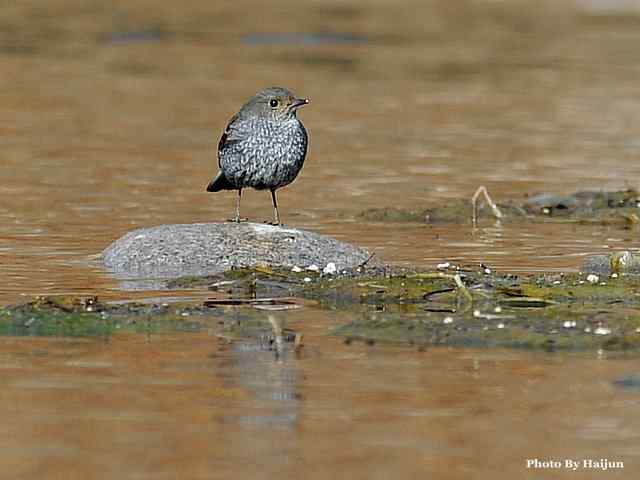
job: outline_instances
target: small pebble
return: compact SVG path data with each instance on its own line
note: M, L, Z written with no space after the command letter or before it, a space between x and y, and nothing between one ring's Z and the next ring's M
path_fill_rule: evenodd
M576 327L576 321L566 321L563 323L563 327L566 328L572 328Z
M640 333L640 327L636 328L635 332L638 333Z
M312 281L313 280L309 277L306 277L302 280L307 283L308 283Z
M496 306L494 309L494 313L500 313L502 312L502 308L500 306Z
M505 324L503 323L499 323L497 326L498 329L502 329L505 328Z
M311 271L316 272L320 270L318 266L314 264L312 264L307 267L308 272L309 271Z
M562 283L561 282L560 280L557 280L553 282L554 285L558 285Z
M323 273L326 274L334 274L337 272L337 268L334 262L329 262L325 267L323 270Z
M302 272L302 268L298 267L300 266L295 266L293 267L292 267L291 271L295 273L297 273Z
M601 326L594 330L594 334L599 335L607 335L611 333L611 329L605 327L601 327Z
M611 276L611 278L618 278L618 274L616 273L612 273Z
M589 333L591 332L591 328L589 327L585 327L584 331L585 333Z
M452 265L448 262L443 262L445 263L440 263L436 265L436 269L438 269L440 270L449 268Z
M481 311L476 309L476 310L473 311L473 316L477 318L482 316L481 312L479 312Z
M443 319L443 323L445 324L449 324L453 323L453 318L448 316Z
M599 277L597 275L593 274L589 274L586 279L589 282L593 284L593 283L597 283L599 281Z

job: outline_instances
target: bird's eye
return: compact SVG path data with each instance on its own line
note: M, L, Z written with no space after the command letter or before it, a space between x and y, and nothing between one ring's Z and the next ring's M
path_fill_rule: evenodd
M277 99L273 99L269 101L271 108L275 108L279 105L279 101Z

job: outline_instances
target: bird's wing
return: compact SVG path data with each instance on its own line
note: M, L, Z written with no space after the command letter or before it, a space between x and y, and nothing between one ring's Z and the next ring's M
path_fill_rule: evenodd
M241 141L235 130L234 126L238 118L238 114L235 114L230 120L227 125L219 141L218 146L218 153L219 167L220 165L220 158L223 151L230 146Z

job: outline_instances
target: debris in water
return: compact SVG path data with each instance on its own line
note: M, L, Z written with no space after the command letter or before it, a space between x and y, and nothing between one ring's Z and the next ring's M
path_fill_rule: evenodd
M604 327L600 326L594 330L594 334L599 335L607 335L611 334L611 329Z
M494 216L499 220L502 219L503 215L499 208L493 201L488 193L486 187L480 186L473 195L472 200L472 223L474 227L477 225L478 213L478 200L481 195L484 195L485 201L490 207Z
M323 270L323 273L326 274L334 274L337 272L337 268L335 263L333 262L329 262L325 267Z

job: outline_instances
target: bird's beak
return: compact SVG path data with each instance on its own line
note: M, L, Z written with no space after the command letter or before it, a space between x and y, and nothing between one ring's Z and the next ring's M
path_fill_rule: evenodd
M304 98L300 98L298 99L294 99L294 100L291 105L292 110L293 109L296 109L309 103L309 99Z

